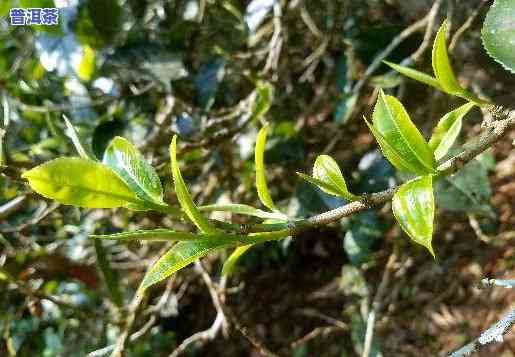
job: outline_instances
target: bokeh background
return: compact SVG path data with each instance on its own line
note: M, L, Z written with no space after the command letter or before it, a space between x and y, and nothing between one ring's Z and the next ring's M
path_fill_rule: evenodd
M174 133L180 135L180 158L183 174L198 204L237 202L260 206L254 184L253 148L260 121L253 116L257 104L269 109L261 119L271 124L266 151L267 177L273 198L285 213L301 217L323 212L346 203L300 180L295 171L309 172L317 154L328 153L337 160L353 192L376 192L403 181L384 158L361 117L370 114L379 88L400 98L427 139L439 118L463 102L414 81L397 76L384 65L373 63L406 29L432 14L385 57L392 62L414 59L416 68L431 73L431 41L444 17L449 20L449 40L466 21L471 23L452 45L453 65L462 84L500 104L513 107L515 78L487 56L481 45L480 28L490 1L368 0L172 0L2 0L0 7L0 100L1 104L0 245L0 356L81 356L114 343L124 324L130 303L147 267L167 246L162 243L94 243L88 234L160 227L189 229L189 225L160 213L125 210L87 210L56 204L33 193L20 176L23 171L58 156L77 156L62 114L66 115L81 137L99 159L112 137L120 135L135 143L158 170L168 203L176 203L169 165L168 145ZM370 356L442 356L474 338L509 309L514 297L510 289L477 288L482 277L508 278L514 276L515 202L515 132L454 176L437 183L436 261L421 247L411 243L394 222L389 204L343 219L340 223L302 233L297 237L255 247L242 257L235 274L227 278L225 297L241 324L251 330L271 350L283 356L358 356L362 354L367 317L374 300L378 311ZM127 356L169 356L187 337L211 327L217 311L199 270L189 266L153 289L136 316L132 332L143 331L126 349ZM218 330L215 335L188 346L184 356L255 356L259 354L239 332ZM60 7L60 26L10 26L8 14L13 7ZM456 150L478 136L483 115L476 108L467 117ZM229 252L218 252L202 260L213 281L219 281L221 265ZM502 343L485 350L484 356L514 356L515 342L509 334ZM249 221L238 216L217 215L243 224ZM263 82L273 88L273 93L262 91ZM424 34L432 35L424 46Z

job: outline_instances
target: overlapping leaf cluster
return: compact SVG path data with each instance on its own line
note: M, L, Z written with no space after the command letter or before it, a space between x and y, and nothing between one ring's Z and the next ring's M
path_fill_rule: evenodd
M144 158L135 146L122 137L114 138L105 151L102 162L92 159L81 145L76 134L71 136L81 158L59 158L34 168L23 175L34 190L44 196L63 203L88 208L108 208L123 207L139 210L156 210L187 219L197 228L198 232L179 232L163 228L92 236L97 239L176 241L175 245L167 252L149 269L140 286L140 292L214 250L222 248L236 248L223 265L223 274L232 272L238 259L256 243L284 238L291 234L288 225L297 219L281 212L272 198L267 182L264 157L268 128L265 124L258 133L255 148L256 185L258 196L265 209L261 209L237 203L197 206L188 189L180 170L177 155L177 136L173 137L170 147L171 170L175 191L180 207L173 207L164 202L162 185L156 171ZM463 118L475 106L487 105L487 101L479 98L461 86L451 67L445 41L446 22L439 29L434 43L432 61L434 77L415 70L392 63L387 63L400 73L450 94L464 99L468 102L444 115L437 124L428 142L415 125L401 102L394 97L380 91L370 123L365 117L365 122L376 139L385 157L399 170L410 174L413 178L401 185L393 196L392 207L393 213L400 226L413 241L424 246L435 256L432 241L434 227L435 205L433 182L439 177L438 162L444 159L455 142L461 130ZM314 163L312 175L297 173L304 179L328 194L341 197L349 201L365 199L362 195L351 193L336 161L328 155L319 155ZM255 233L240 231L233 225L207 219L204 212L222 211L262 218L262 225L270 224L270 229ZM254 117L260 117L269 109L271 97L270 85L261 85L262 99L254 109Z

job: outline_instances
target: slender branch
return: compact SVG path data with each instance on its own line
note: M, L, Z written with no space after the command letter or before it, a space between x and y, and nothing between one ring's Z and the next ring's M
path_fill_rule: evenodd
M485 347L493 343L498 342L503 342L504 337L511 329L511 328L515 323L515 307L506 315L499 321L492 325L478 337L478 338L457 350L450 354L448 357L463 357L468 356L479 351Z
M359 201L354 201L334 209L311 217L303 220L292 222L288 224L258 224L240 228L246 232L255 232L277 230L286 228L293 235L314 227L324 225L338 221L342 218L387 202L392 199L399 186L382 191L365 195L363 199ZM493 115L493 120L488 124L486 132L482 134L477 142L469 147L461 153L440 165L434 179L439 179L453 174L460 170L466 164L491 147L504 136L515 126L515 110L510 111L499 106L491 105L485 109Z
M114 350L111 355L111 357L122 357L127 343L129 339L129 336L133 326L135 319L137 310L138 310L146 294L140 293L141 294L136 294L131 302L126 320L125 328L118 338Z

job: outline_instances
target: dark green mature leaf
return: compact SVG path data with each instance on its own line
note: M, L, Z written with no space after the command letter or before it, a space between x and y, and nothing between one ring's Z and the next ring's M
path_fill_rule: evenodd
M424 73L414 69L396 64L386 61L382 61L393 69L398 72L405 76L434 87L440 90L443 90L439 83L437 79Z
M283 219L287 217L281 213L277 212L269 212L258 209L248 205L242 204L236 204L230 203L228 204L217 204L201 206L198 207L199 211L206 211L211 212L215 211L224 212L228 212L237 214L253 216L265 219Z
M475 104L470 102L444 115L439 121L433 132L433 134L429 142L430 148L434 151L435 159L438 160L442 159L447 153L454 143L460 133L462 126L463 117L473 108Z
M230 239L220 236L213 236L208 239L203 239L196 241L180 242L175 245L152 266L147 272L139 288L140 293L147 289L148 287L161 281L198 259L206 255L215 249L224 248L230 246L235 243Z
M384 154L393 165L399 169L421 175L435 172L436 166L435 159L432 151L423 137L411 120L408 114L403 106L395 97L387 96L381 91L374 109L373 116L373 125L367 124L377 140Z
M207 220L199 211L189 193L181 174L177 160L176 153L176 145L177 137L175 134L170 147L171 166L175 189L179 203L184 211L193 223L204 233L212 234L217 232L216 228L211 225Z
M162 228L157 229L147 230L139 230L128 232L123 232L111 234L95 235L90 235L91 238L99 239L120 240L126 241L133 240L163 241L185 241L196 240L205 236L205 235L188 232L180 232L168 229Z
M94 48L102 47L111 44L117 36L121 33L120 28L122 24L122 8L117 0L91 0L84 3L80 6L79 11L75 25L75 31L81 43L89 45Z
M438 82L443 89L445 91L453 94L463 92L463 89L457 80L454 73L449 60L445 38L447 29L447 20L445 20L440 27L437 33L432 50L432 64L435 76Z
M413 241L427 248L434 258L435 255L431 244L432 240L434 220L435 208L432 179L432 175L426 175L407 182L402 185L395 194L392 203L392 209L395 217L401 227Z
M498 62L506 69L515 74L515 26L512 24L515 17L515 0L495 0L488 12L481 31L483 44L488 54Z
M163 204L163 189L158 175L153 167L146 161L137 148L124 138L116 136L111 142L104 153L103 163L115 171L139 197L143 200L152 202L156 204Z
M196 102L202 109L209 110L215 100L215 98L219 85L225 74L225 67L226 61L221 57L214 57L207 63L201 67L195 79L196 95Z
M255 158L256 180L256 184L258 195L261 201L265 206L271 210L276 210L275 205L270 195L266 181L264 161L264 154L267 136L268 126L263 126L260 130L257 137L255 148Z
M58 158L38 166L24 173L22 177L28 179L29 183L33 190L46 197L64 204L73 205L88 208L112 208L125 206L130 203L140 203L139 199L121 179L110 169L102 164L88 159L76 158Z
M445 177L435 183L436 201L441 208L449 211L470 213L488 217L495 217L495 213L489 201L492 193L492 189L489 179L488 169L482 161L478 160L474 160L466 164L462 169L452 176Z

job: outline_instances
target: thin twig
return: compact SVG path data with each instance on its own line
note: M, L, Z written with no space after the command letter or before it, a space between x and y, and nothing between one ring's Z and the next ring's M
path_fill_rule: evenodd
M369 357L371 349L373 340L374 329L376 318L379 312L382 300L390 281L390 278L393 272L396 259L397 258L395 253L392 253L389 258L387 262L383 273L382 278L372 303L371 305L371 309L368 316L363 351L361 357Z
M451 54L454 50L460 37L468 30L480 13L480 12L483 8L489 1L490 0L482 0L482 1L479 6L476 7L476 8L463 24L455 32L450 42L449 48L448 49Z
M137 311L142 303L145 296L144 292L136 294L131 302L126 320L125 326L122 332L118 338L114 349L110 357L122 357L132 329L135 319Z
M448 357L463 357L468 356L481 350L487 346L493 343L498 343L503 342L505 336L511 329L515 322L515 307L506 315L499 321L492 325L478 337L478 338L457 350L450 354Z

